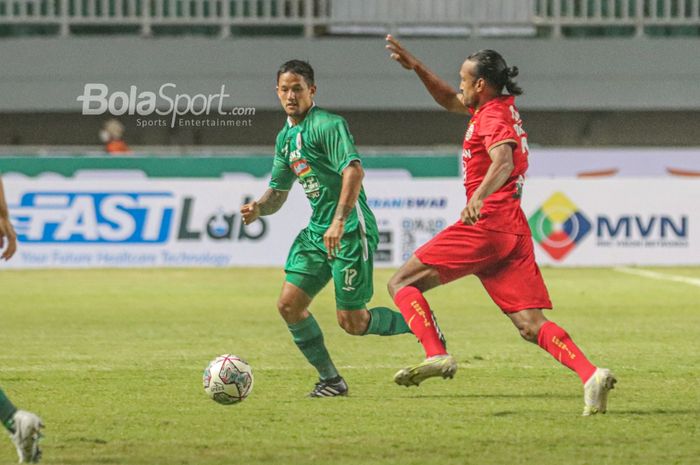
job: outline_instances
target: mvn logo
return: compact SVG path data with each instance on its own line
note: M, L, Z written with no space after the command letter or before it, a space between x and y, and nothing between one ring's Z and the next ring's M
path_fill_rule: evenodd
M591 222L568 197L558 191L544 202L541 206L528 220L534 239L554 260L561 260L574 249L577 244L591 231Z

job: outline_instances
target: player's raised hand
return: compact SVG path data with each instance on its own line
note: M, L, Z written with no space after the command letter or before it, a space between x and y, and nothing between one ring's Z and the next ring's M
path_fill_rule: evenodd
M390 57L391 58L399 63L403 67L408 70L413 70L418 65L419 61L401 45L401 43L390 34L386 36L386 48L391 52Z
M460 216L463 223L469 225L474 225L479 220L480 216L480 211L483 206L483 200L476 198L471 198L466 207L462 211Z
M0 218L0 250L5 249L0 258L8 261L13 256L17 249L16 236L14 229L9 219L5 218Z
M243 205L240 210L244 224L248 225L258 219L260 215L260 208L257 201L253 201Z

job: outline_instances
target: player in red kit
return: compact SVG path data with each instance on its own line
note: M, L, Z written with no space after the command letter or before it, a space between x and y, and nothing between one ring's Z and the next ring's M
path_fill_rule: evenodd
M407 69L414 70L436 102L449 111L471 116L464 138L462 154L467 201L458 221L441 232L415 252L391 279L388 285L389 291L411 329L425 349L426 359L419 364L400 370L394 377L395 383L406 386L418 385L427 378L438 376L452 379L457 369L456 361L447 352L429 305L422 293L470 274L479 278L492 299L511 320L525 340L539 345L561 363L577 373L584 385L584 416L606 411L608 393L617 381L609 369L595 367L576 345L566 331L544 316L543 309L551 309L552 305L540 271L535 261L530 229L520 205L525 173L528 167L527 136L514 100L523 91L512 79L518 75L518 68L507 66L501 55L492 50L482 50L469 56L460 68L460 92L432 72L390 35L385 39L392 58Z

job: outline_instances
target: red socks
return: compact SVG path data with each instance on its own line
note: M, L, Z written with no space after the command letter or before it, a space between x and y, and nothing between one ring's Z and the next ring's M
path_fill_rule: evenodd
M538 345L547 351L562 364L569 368L577 373L583 383L589 379L597 368L589 362L585 356L568 335L565 330L560 327L553 322L547 321L541 327L538 334Z
M447 352L439 337L433 321L432 312L428 303L423 296L419 289L411 286L407 286L400 289L394 296L394 301L411 330L423 346L427 357L446 354Z

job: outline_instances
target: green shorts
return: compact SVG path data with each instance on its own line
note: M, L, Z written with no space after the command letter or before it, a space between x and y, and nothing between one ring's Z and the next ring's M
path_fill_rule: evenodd
M311 299L333 278L337 309L344 310L364 309L373 295L373 254L376 247L376 241L371 241L358 229L342 236L340 252L336 258L329 260L322 236L306 228L299 233L291 248L285 265L286 281L302 289Z

